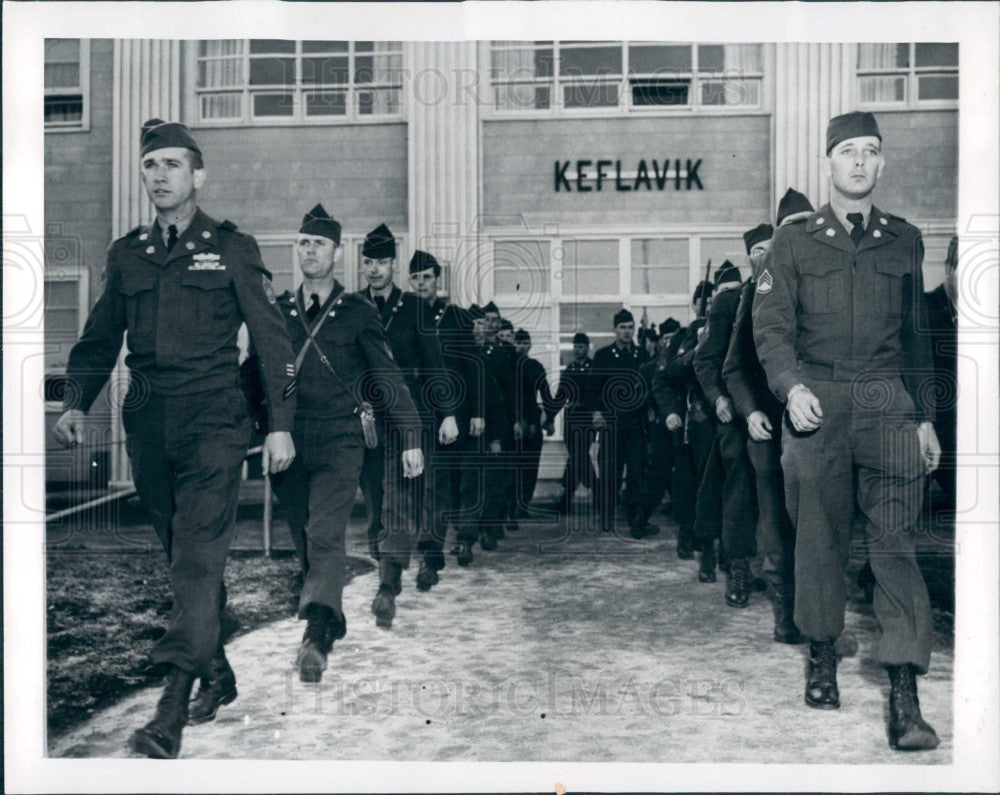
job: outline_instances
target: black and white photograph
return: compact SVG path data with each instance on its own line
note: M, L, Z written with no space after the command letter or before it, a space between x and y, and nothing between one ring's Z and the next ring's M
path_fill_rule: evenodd
M1000 786L998 703L998 161L997 8L983 4L759 3L238 3L4 4L4 524L6 757L11 791L353 791L986 790Z

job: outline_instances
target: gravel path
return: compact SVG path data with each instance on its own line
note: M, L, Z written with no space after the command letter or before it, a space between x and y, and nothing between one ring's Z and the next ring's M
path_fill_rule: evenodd
M418 593L413 586L415 567L407 571L392 630L377 629L368 608L378 584L374 573L354 579L344 592L349 635L336 643L322 684L301 685L293 665L303 626L289 617L236 639L227 648L239 681L239 700L221 709L216 722L184 730L182 759L310 759L460 761L594 761L924 764L952 762L952 649L935 649L930 674L919 679L922 710L943 739L936 752L903 755L889 750L886 739L888 677L868 657L875 625L872 617L849 611L848 624L860 640L860 653L839 666L842 709L828 712L809 709L803 702L806 646L785 646L772 642L770 604L757 593L746 610L724 606L722 576L717 584L698 584L695 563L675 557L673 525L661 517L662 535L642 542L590 532L585 526L540 517L503 541L499 552L478 553L473 567L461 569L450 558L439 585L429 593ZM125 757L128 734L150 717L159 691L152 687L112 707L52 745L52 757Z

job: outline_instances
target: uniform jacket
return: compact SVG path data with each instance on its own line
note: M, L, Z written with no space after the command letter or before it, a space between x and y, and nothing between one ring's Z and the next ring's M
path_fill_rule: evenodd
M652 421L657 422L662 422L666 415L662 414L655 396L653 386L653 381L655 374L659 371L665 371L667 362L666 357L666 350L654 359L644 363L640 367L640 371L645 385L647 398L646 406L647 412L652 412Z
M302 360L298 373L298 417L339 419L351 416L363 400L369 400L378 408L385 410L394 425L406 431L419 431L420 420L401 373L387 344L385 332L372 305L358 295L346 293L338 281L316 318L304 326L302 310L306 306L300 286L298 293L286 292L277 300L297 357L308 337L306 326L313 327L326 315L315 338L337 376L322 363L318 349L311 344Z
M943 284L926 294L928 314L928 329L931 333L932 356L937 380L941 388L929 391L941 398L935 402L938 423L956 424L957 372L957 311L948 296Z
M654 397L660 410L664 417L676 412L683 420L687 415L689 409L696 415L696 419L703 420L708 417L714 417L714 410L710 407L702 389L694 373L693 362L699 338L705 336L701 332L706 322L704 318L696 318L689 326L678 331L667 350L665 369L654 372L653 379Z
M806 377L850 381L858 377L900 378L914 403L917 420L933 420L933 409L924 398L923 382L932 372L933 364L926 329L926 310L922 276L923 244L919 229L872 206L866 233L856 247L828 204L808 218L806 222L778 228L758 282L752 313L757 352L773 392L784 402L789 389Z
M587 356L582 362L573 361L563 369L555 395L552 410L553 418L564 406L566 410L566 419L586 417L588 424L590 420L589 396L592 390L590 385L593 361Z
M477 348L478 366L482 375L482 386L485 408L485 433L487 442L500 440L505 450L509 448L513 441L513 428L516 412L516 405L514 351L513 346L499 341L489 342Z
M748 281L743 286L729 349L722 368L722 375L737 412L744 420L755 411L762 411L773 420L780 419L784 406L768 388L766 375L757 356L753 335L753 321L752 314L756 285L755 281Z
M379 314L393 356L403 373L413 401L421 412L429 414L438 410L446 410L447 414L454 414L454 405L437 405L437 399L443 395L447 398L447 390L435 390L431 382L435 379L448 379L435 324L432 319L428 303L412 293L404 293L394 285ZM369 286L360 293L374 305L374 297Z
M555 399L551 392L544 367L539 361L528 356L520 356L516 362L516 386L518 394L515 421L528 425L538 426L542 424L542 409L539 405L537 395L541 393L546 421L552 421L558 410L554 410Z
M150 393L164 395L187 395L240 385L237 336L241 323L246 323L261 363L261 372L271 431L291 431L296 402L293 361L289 339L254 237L238 232L230 221L218 223L199 209L171 252L167 252L158 223L133 230L113 243L108 251L104 291L92 310L80 340L71 351L66 374L80 386L79 408L87 412L114 368L126 330L128 353L125 359L133 380L141 380Z
M474 417L485 418L482 402L482 376L477 363L471 320L463 310L438 298L429 307L429 317L436 327L442 351L443 361L451 380L447 387L450 391L440 403L453 409L460 430L468 426L468 420ZM440 419L448 415L439 410Z
M645 350L634 344L620 350L614 342L596 352L593 361L590 400L591 411L601 411L605 416L644 422L647 396L646 387L638 368L646 361Z
M728 350L740 300L741 288L731 287L715 293L706 325L706 330L696 347L693 363L695 375L713 409L719 397L730 397L722 375L723 363Z

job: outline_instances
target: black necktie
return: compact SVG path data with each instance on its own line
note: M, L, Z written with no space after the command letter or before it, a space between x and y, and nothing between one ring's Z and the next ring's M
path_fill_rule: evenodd
M380 313L382 312L385 306L385 298L380 295L376 295L374 298L377 307Z
M864 218L862 213L849 213L846 217L848 221L852 224L852 228L850 232L850 236L856 247L864 236Z
M177 243L178 237L177 227L174 225L169 225L168 228L167 252L169 253Z
M306 311L306 317L309 322L312 322L318 315L321 309L318 294L311 294L310 299L310 303Z

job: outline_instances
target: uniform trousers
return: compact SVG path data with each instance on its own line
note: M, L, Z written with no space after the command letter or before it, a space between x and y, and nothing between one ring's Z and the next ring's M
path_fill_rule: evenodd
M432 521L423 525L418 536L418 549L427 552L441 552L446 542L448 525L453 524L459 541L474 541L479 536L476 524L479 508L478 480L475 469L468 465L470 457L477 448L477 440L469 436L468 429L469 419L459 420L459 435L453 444L443 445L435 438L429 464L424 470L432 487L426 496Z
M733 418L729 423L716 423L718 459L722 475L721 489L722 545L728 558L752 558L756 553L757 503L752 467L746 449L747 435L745 424L741 419Z
M597 479L588 453L594 437L594 430L591 415L584 416L566 415L564 426L564 439L568 454L563 477L564 500L567 506L571 503L578 484L582 483L586 488L596 491Z
M771 416L772 439L763 441L747 440L747 451L754 469L759 515L759 538L764 559L763 572L765 578L779 596L786 597L794 593L794 570L795 530L786 508L784 475L781 467L782 427L780 416Z
M787 417L781 445L788 512L797 532L795 554L795 623L806 637L819 640L836 638L843 630L846 599L845 571L848 561L855 500L866 521L867 551L875 579L874 611L880 630L871 652L882 666L912 664L922 673L928 669L933 633L928 591L916 559L912 527L920 511L924 484L924 468L919 449L913 402L898 377L871 381L835 381L806 377L802 381L820 400L824 421L817 431L801 435L793 430Z
M516 444L518 464L516 468L517 496L517 508L526 510L532 501L538 478L539 466L543 443L543 436L541 427L537 424L527 425L524 435Z
M648 467L645 480L645 493L643 502L650 511L654 510L661 502L671 481L674 467L674 452L669 433L662 419L648 423L648 447L647 451Z
M511 513L516 466L516 461L513 457L514 441L512 437L501 438L501 453L488 453L488 445L481 441L480 450L473 458L475 471L483 484L484 499L480 516L480 524L483 531L494 539L498 538L505 522L514 518Z
M304 619L309 603L327 605L342 617L342 594L346 576L346 530L354 503L365 447L360 422L355 415L340 418L296 418L293 434L296 456L292 464L285 472L272 476L274 487L288 518L289 527L305 576L299 603L298 616Z
M688 425L688 439L691 447L693 470L695 480L694 487L690 493L691 507L697 542L706 546L721 536L722 518L722 506L720 495L723 480L723 476L716 437L715 422L712 418L698 419L690 418Z
M169 627L151 652L153 662L173 665L197 675L208 674L210 662L219 645L221 599L224 568L235 525L242 465L252 433L249 413L242 391L235 386L192 395L173 396L151 395L137 405L123 407L126 444L137 492L167 553L173 604Z
M625 470L625 486L621 501L631 522L635 511L642 506L646 465L645 417L625 417L611 417L601 432L599 456L598 507L602 523L607 527L613 522L617 495Z

